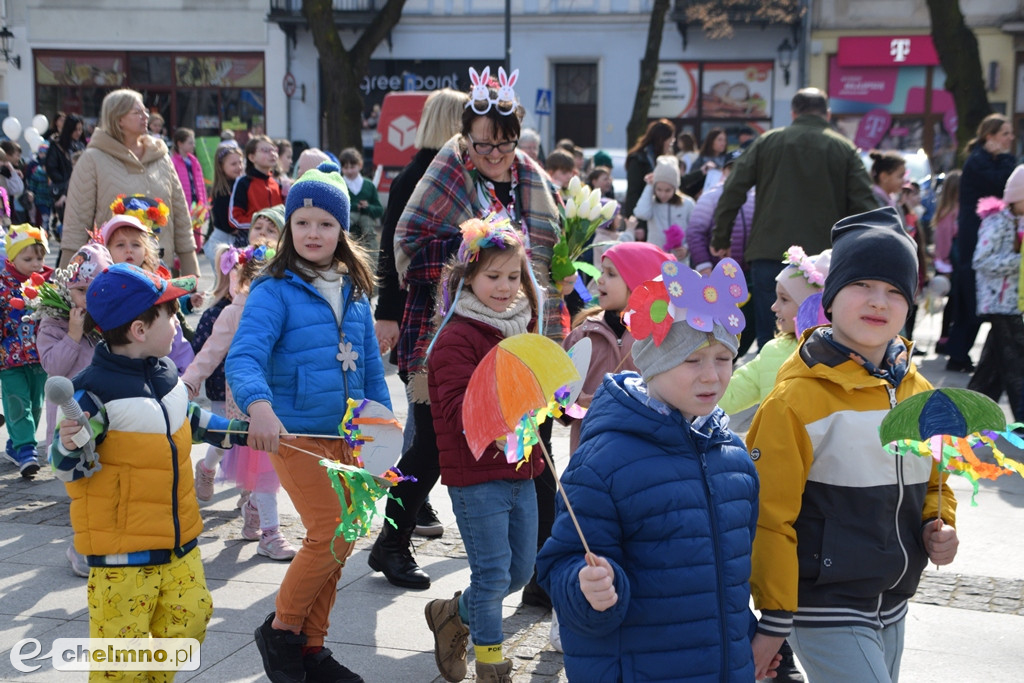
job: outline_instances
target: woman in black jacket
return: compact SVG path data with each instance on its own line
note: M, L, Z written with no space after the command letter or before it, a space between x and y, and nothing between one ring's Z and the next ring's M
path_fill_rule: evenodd
M75 114L68 114L64 123L60 135L51 145L46 156L45 169L51 184L51 190L54 200L54 209L58 217L58 221L62 224L64 216L64 208L73 166L72 158L75 153L85 149L85 145L81 138L83 134L83 120Z
M1012 125L1006 117L1000 114L990 114L979 125L976 138L969 143L969 155L963 167L961 179L958 232L953 241L951 256L953 267L953 292L949 304L952 308L952 324L945 350L949 357L946 368L951 371L974 372L974 366L968 354L975 341L981 323L976 314L976 298L975 275L972 265L980 221L977 211L977 200L990 196L1002 197L1006 181L1016 166L1016 159L1010 152L1013 139Z
M626 218L632 216L635 206L647 183L644 177L653 172L656 159L659 155L674 154L675 126L669 119L659 119L650 123L645 133L628 152L626 161L627 183L626 197L622 209L622 215ZM646 240L646 221L639 221L636 229L644 231L637 238Z

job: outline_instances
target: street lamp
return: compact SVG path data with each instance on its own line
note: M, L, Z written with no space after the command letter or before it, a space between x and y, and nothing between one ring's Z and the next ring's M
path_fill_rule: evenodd
M787 87L790 83L790 68L792 64L794 53L794 48L787 36L777 48L779 64L783 71L784 82Z
M21 59L19 55L12 56L10 52L10 41L15 36L5 24L0 31L0 53L6 62L13 64L17 69L21 69Z

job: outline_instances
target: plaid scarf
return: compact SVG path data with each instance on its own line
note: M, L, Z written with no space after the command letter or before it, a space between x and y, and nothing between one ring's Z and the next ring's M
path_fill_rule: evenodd
M445 263L456 253L461 242L460 224L470 218L486 216L489 207L481 206L474 175L465 163L465 144L460 136L454 136L439 152L416 187L399 220L395 236L395 256L397 271L407 291L398 349L398 363L400 370L410 373L426 371L425 352L434 333L433 317L435 293ZM517 176L517 212L528 233L531 261L538 283L546 290L544 330L547 336L559 342L566 335L565 306L559 291L550 278L550 265L553 247L561 236L557 194L546 175L531 159L517 150L514 163Z

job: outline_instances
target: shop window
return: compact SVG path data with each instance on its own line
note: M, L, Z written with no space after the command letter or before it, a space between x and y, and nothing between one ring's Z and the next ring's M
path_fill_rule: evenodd
M171 56L139 55L131 55L128 60L129 66L129 78L132 83L137 86L145 84L152 85L164 85L169 86L173 84L172 61Z
M555 64L554 120L556 141L565 138L572 139L578 147L592 147L596 145L597 119L597 63L577 64Z

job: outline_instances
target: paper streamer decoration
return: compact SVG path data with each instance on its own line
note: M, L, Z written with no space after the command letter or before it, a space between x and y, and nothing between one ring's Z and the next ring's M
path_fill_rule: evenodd
M402 427L391 410L379 403L368 399L357 401L350 398L342 422L339 426L339 432L353 449L353 453L363 468L375 475L383 475L395 464L401 455L403 440L403 432Z
M1016 424L1007 426L1005 418L998 404L982 394L965 389L943 388L920 393L898 404L884 419L879 429L880 439L887 452L904 455L910 454L934 458L940 471L963 477L970 481L973 489L971 505L975 507L980 478L992 480L1014 472L1024 477L1024 465L1004 454L997 445L997 440L1002 438L1016 448L1024 449L1024 441L1014 431L1024 429L1024 425ZM985 446L991 449L995 464L982 461L974 451Z
M549 407L559 390L580 379L580 375L569 356L556 342L536 334L525 333L504 339L487 353L469 379L463 404L463 424L468 444L473 454L478 460L490 444L503 437L516 441L516 431L526 417Z

